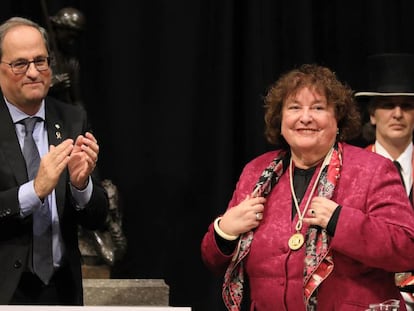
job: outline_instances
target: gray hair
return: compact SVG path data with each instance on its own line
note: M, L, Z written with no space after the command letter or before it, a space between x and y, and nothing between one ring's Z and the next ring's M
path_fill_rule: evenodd
M49 40L47 31L43 27L36 23L28 19L21 17L12 17L0 25L0 59L2 58L3 52L3 41L5 36L9 30L17 26L27 26L32 27L36 29L40 32L42 36L48 53L50 53Z

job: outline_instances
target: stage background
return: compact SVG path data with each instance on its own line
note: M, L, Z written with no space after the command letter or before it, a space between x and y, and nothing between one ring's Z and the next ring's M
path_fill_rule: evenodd
M129 244L127 255L112 269L113 278L163 278L170 287L170 306L190 306L196 311L223 310L220 294L221 278L213 276L204 266L200 257L200 242L210 222L225 209L243 165L251 159L269 149L263 135L263 97L268 87L283 72L299 64L314 62L331 67L342 80L357 90L366 86L365 60L369 54L385 52L413 52L414 4L413 0L347 0L310 1L306 0L281 1L269 0L198 0L74 1L46 0L50 16L64 6L73 6L83 11L87 19L86 29L82 36L79 53L84 100L101 147L99 166L102 177L111 179L119 188L124 212L124 228ZM0 15L1 22L13 15L29 17L45 26L45 21L39 0L2 0Z

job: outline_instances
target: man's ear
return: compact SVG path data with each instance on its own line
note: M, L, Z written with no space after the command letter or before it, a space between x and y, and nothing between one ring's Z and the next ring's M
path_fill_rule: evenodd
M374 127L376 124L376 120L375 116L371 114L370 117L370 122Z

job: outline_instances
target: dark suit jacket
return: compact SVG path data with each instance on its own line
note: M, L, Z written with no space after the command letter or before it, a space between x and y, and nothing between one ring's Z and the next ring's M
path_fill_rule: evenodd
M28 181L25 163L12 120L2 95L0 92L0 304L8 304L19 282L21 275L27 268L27 261L30 253L32 240L32 215L21 219L18 198L18 187ZM97 180L93 179L94 188L90 202L83 211L77 211L69 188L69 175L66 169L61 176L55 190L61 232L65 245L64 261L71 268L71 279L67 279L67 289L73 290L74 298L73 304L83 305L83 293L81 271L81 256L78 246L78 223L89 229L96 229L103 226L108 210L108 201L106 193ZM47 96L45 103L45 121L47 125L49 144L56 145L68 138L76 139L79 134L84 134L88 127L86 112L81 107L60 102Z

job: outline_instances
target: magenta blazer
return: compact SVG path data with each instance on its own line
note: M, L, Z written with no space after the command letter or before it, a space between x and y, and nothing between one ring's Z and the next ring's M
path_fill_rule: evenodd
M403 189L398 172L391 161L379 155L355 146L344 144L342 173L332 199L342 206L334 236L331 240L334 264L334 270L318 288L318 311L340 311L367 310L369 303L378 303L390 299L400 299L400 310L406 310L404 302L394 282L394 272L414 270L414 211ZM304 247L296 251L290 250L287 243L289 238L295 231L297 216L291 221L292 203L288 174L284 173L279 182L269 194L264 213L264 218L255 232L250 252L245 261L245 270L250 282L251 310L266 311L304 311L303 287ZM229 204L229 208L236 205L250 193L262 172L277 155L279 151L271 151L256 158L245 166ZM216 274L222 276L232 257L224 255L217 246L211 224L201 243L202 258L207 267ZM310 189L308 189L302 202L306 202ZM303 233L308 229L304 223ZM315 172L312 183L317 175Z

